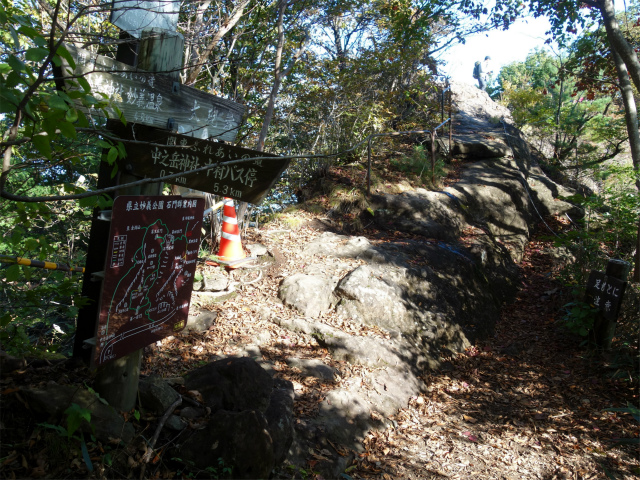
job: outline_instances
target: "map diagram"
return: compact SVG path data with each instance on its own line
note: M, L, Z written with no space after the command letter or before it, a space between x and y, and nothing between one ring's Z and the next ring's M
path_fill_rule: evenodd
M204 205L204 200L177 196L119 196L114 201L107 259L96 338L95 364L99 365L127 354L181 330L186 326L199 247Z

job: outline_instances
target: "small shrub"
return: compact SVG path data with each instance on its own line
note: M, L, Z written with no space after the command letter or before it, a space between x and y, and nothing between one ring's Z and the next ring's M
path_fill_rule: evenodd
M432 188L436 188L440 181L446 174L446 168L444 160L436 157L436 161L432 180L432 164L430 154L423 145L417 145L410 156L404 157L397 160L392 160L392 165L397 169L411 175L416 175L425 186Z
M563 327L575 334L586 337L593 326L596 317L597 309L593 308L587 303L580 301L574 301L564 305L565 312L566 312L562 319Z

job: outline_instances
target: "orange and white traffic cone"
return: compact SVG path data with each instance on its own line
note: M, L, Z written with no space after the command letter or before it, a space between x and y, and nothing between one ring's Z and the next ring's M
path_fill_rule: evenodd
M242 247L241 240L233 199L225 197L224 200L222 229L220 242L220 246L218 254L219 259L230 269L237 268L234 264L237 260L245 259L246 255Z

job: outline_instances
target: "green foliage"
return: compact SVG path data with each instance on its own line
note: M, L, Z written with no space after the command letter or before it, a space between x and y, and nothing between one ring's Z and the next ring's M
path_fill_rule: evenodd
M425 147L421 145L414 146L413 153L408 157L403 157L397 160L392 160L392 165L399 170L411 175L416 175L423 184L431 188L437 188L440 181L446 174L445 164L442 158L436 157L434 180L436 181L432 183L432 162L430 152L425 151Z
M44 423L39 425L52 430L65 437L69 440L73 438L81 442L81 437L74 435L83 423L83 419L89 424L92 430L95 428L91 424L91 412L87 409L73 402L65 411L66 419L66 428L60 425L55 425Z
M233 478L233 466L227 465L222 457L217 458L217 466L209 466L202 470L197 468L192 461L186 461L177 457L172 457L172 460L181 463L185 467L178 469L177 474L182 476L182 478L204 478L215 480Z
M613 164L596 172L603 185L601 193L585 197L577 195L567 199L585 208L585 217L577 222L576 227L561 235L556 241L556 246L568 248L576 258L575 262L567 266L562 273L562 277L567 284L584 285L590 271L599 269L607 258L617 258L632 263L637 231L637 222L640 217L640 197L636 191L634 185L637 175L631 167Z
M317 474L317 472L314 472L311 468L307 469L291 464L286 466L291 473L293 479L299 478L302 480L306 480Z
M54 29L44 12L34 11L28 2L3 2L0 6L0 43L2 50L0 57L0 126L2 133L2 151L9 155L10 163L4 166L0 186L4 191L26 198L31 197L82 193L96 187L97 169L103 147L109 149L106 158L112 161L123 152L122 146L102 139L96 139L85 113L87 104L99 109L107 105L93 96L85 78L71 79L66 90L59 89L54 77L64 62L74 67L74 60L60 39L75 29L99 32L103 15L96 11L91 15L83 15L82 11L91 12L91 6L75 6L77 15L58 20ZM2 348L15 354L49 355L70 344L76 315L85 300L80 299L80 275L2 263L0 267L0 276L3 280L0 290L0 341ZM102 197L90 197L74 203L18 202L3 200L0 204L0 254L78 266L83 265L92 207L106 204Z
M620 152L620 139L626 137L624 119L617 108L612 108L612 98L604 93L590 93L586 97L578 95L576 74L568 66L576 64L574 59L565 55L553 57L545 51L537 51L530 54L524 62L518 62L505 66L499 74L500 93L502 100L511 110L516 124L542 145L546 144L553 149L552 160L556 167L564 170L571 169L578 171L584 165L593 165L611 158Z
M585 337L587 336L595 321L597 310L587 303L579 301L573 301L563 306L565 313L562 319L562 326L572 333Z
M74 321L79 308L87 301L80 298L81 273L70 273L2 263L0 267L0 276L4 277L0 290L0 340L5 350L18 355L26 353L47 355L56 352L62 344L69 346L74 330ZM0 242L0 254L15 256L42 261L46 260L58 263L83 264L89 226L83 208L73 204L18 203L2 202L0 206L0 228L3 232Z
M60 425L55 425L47 423L41 423L39 425L54 432L58 435L62 437L68 442L78 442L80 445L80 452L83 460L89 472L93 471L93 466L84 437L83 435L75 435L79 428L83 425L83 421L87 422L93 432L95 429L91 422L91 412L87 409L73 402L65 411L66 419L66 428ZM63 447L61 451L66 451Z

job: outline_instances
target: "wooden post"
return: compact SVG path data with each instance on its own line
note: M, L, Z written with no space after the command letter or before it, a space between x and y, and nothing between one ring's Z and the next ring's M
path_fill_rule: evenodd
M452 96L452 90L451 85L449 81L447 81L449 93L448 103L449 109L449 133L448 131L449 137L449 161L451 161L453 157L452 152L452 139L453 119Z
M600 312L598 312L594 321L594 325L591 334L593 344L598 348L605 350L610 350L617 323L617 318L607 318ZM610 259L606 268L605 275L626 282L628 276L632 265L622 260L616 259Z
M372 163L371 154L371 141L372 139L370 135L369 137L367 147L368 164L367 167L367 182L366 193L368 197L370 196L371 178Z
M130 354L104 364L97 368L94 388L112 407L122 411L128 411L134 408L137 397L141 362L143 350L138 350ZM151 29L143 31L138 51L137 65L142 69L144 64L144 70L157 72L162 71L172 72L177 76L182 63L183 40L180 35L156 29ZM154 183L118 191L118 195L162 195L163 183ZM126 173L120 175L119 183L128 183L139 179ZM106 244L102 252L106 256Z
M435 129L431 129L431 160L432 174L431 178L432 182L432 186L435 187L435 176L436 154L436 147L435 143L436 141L436 134Z

